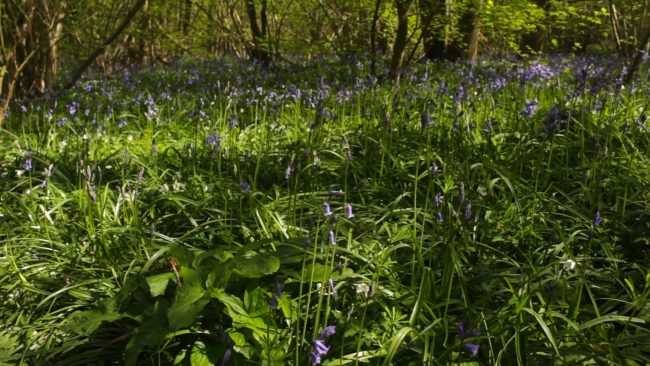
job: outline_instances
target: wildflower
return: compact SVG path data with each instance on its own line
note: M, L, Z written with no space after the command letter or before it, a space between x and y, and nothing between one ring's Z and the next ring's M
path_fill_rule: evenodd
M25 158L26 158L23 164L23 169L26 171L31 171L32 169L32 165L31 154L30 152L26 152L25 154Z
M344 191L340 190L330 190L328 193L329 195L342 196L345 194Z
M352 205L350 204L346 204L347 216L348 219L350 219L354 217Z
M537 110L538 104L538 100L539 99L535 98L531 100L526 99L525 104L525 108L521 111L520 112L521 115L527 118L531 117L535 112Z
M439 167L434 163L431 168L431 176L434 177L440 172Z
M289 165L286 169L284 173L284 175L285 179L289 179L290 175L291 175L292 169L290 165Z
M357 283L359 284L355 284L356 293L365 296L363 297L368 297L368 295L370 288L368 284L364 283Z
M323 203L324 207L324 215L327 216L331 216L332 214L330 206L327 202L325 202Z
M444 221L443 214L441 212L437 212L436 216L436 220L439 224L440 223Z
M443 198L443 196L439 193L438 192L434 198L435 203L438 207L442 204Z
M572 270L575 268L576 264L576 262L575 261L571 259L567 259L564 264L563 266L564 270Z
M129 123L123 120L121 120L120 122L119 120L117 127L119 128L123 128L127 126L128 124Z
M470 203L465 207L465 211L464 216L466 220L470 220L472 216L472 210L471 203Z
M432 125L431 119L430 118L429 113L425 112L424 111L421 115L421 127L423 130L428 127Z
M332 278L329 278L328 280L328 284L330 288L330 293L332 294L336 293L335 292L334 282ZM322 332L321 333L322 335Z
M329 237L330 245L334 245L336 244L335 240L335 236L333 230L330 230L329 233Z
M594 218L593 219L593 226L596 227L601 226L603 222L603 220L602 216L601 216L599 211L598 210Z
M228 364L232 354L232 348L227 348L223 356L220 366L225 366Z
M318 338L312 341L311 345L313 350L309 352L311 359L312 365L317 365L321 363L323 357L329 352L330 348L324 342L324 340L332 335L336 332L335 326L331 325L323 329L319 334Z
M477 337L481 335L480 330L469 330L469 320L465 319L456 323L456 327L458 332L458 337L461 341L467 338ZM478 354L480 346L476 344L468 342L463 342L462 347L468 351L472 356L476 356Z
M58 119L56 123L57 127L61 127L67 123L68 119L67 117L60 117L62 118Z
M480 345L472 343L467 342L462 344L462 347L468 351L473 356L477 356L477 355L479 351Z
M251 191L251 187L249 183L245 182L241 182L239 186L242 192L247 193L249 193Z
M218 150L219 150L220 145L223 138L214 132L211 132L210 134L205 140L206 145L211 146L213 151L212 150L211 157L215 159Z

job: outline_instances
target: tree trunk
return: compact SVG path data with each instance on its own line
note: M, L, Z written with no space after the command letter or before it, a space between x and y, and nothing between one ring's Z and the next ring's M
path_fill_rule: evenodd
M444 33L440 31L436 31L435 27L442 28L443 24L439 21L436 25L436 17L440 20L444 19L446 8L444 0L419 0L419 4L421 24L421 29L423 41L424 54L426 59L431 60L438 60L444 58L446 45L445 40Z
M480 32L480 13L482 9L482 0L475 0L472 5L472 8L469 12L472 19L471 31L468 33L467 38L468 49L467 58L469 61L476 62L478 55Z
M182 15L181 24L181 33L183 36L187 36L189 31L190 22L191 18L192 0L184 0L183 3Z
M122 22L105 41L91 53L88 57L77 69L73 74L68 83L63 86L62 90L70 89L76 83L86 70L94 61L126 28L138 12L145 4L148 0L138 0L130 10L126 17Z
M411 0L395 0L396 9L398 14L398 24L393 48L393 52L391 62L391 76L398 84L402 67L404 51L405 50L408 36L408 19L407 15Z
M547 29L545 25L538 25L535 31L524 35L522 41L522 49L527 52L540 53L544 51L544 48L547 37ZM535 2L538 7L546 12L548 12L550 8L550 0L536 0Z
M263 46L267 34L267 29L266 0L262 0L262 4L260 13L261 23L261 27L258 23L257 18L257 13L254 0L246 0L246 10L249 20L253 41L249 52L251 59L252 59L261 63L263 67L269 67L271 59L270 54Z
M381 5L382 0L376 0L375 3L372 20L370 38L371 36L371 74L376 76L376 68L377 46L377 23L379 19L379 12Z

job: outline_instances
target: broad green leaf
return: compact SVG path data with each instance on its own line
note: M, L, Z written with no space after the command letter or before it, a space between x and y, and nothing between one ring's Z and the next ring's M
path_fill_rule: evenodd
M108 311L106 312L100 309L93 309L91 310L74 312L69 318L66 323L68 328L78 334L87 336L91 334L99 328L103 322L112 322L121 319L123 315L114 311Z
M125 349L126 361L126 365L135 365L137 362L138 355L143 348L148 347L155 347L160 345L165 339L167 334L170 330L166 317L167 311L169 307L169 301L165 298L160 298L155 304L152 316L135 329L131 335L130 340Z
M200 314L204 307L209 302L209 298L206 296L206 292L202 285L202 279L199 271L186 267L182 267L180 272L182 283L177 289L175 297L173 302L167 313L167 317L171 328L175 330L190 326L198 314Z
M160 296L164 294L167 287L169 281L174 279L175 275L171 272L163 273L147 277L146 281L149 287L152 297Z
M207 348L205 344L200 341L196 341L192 347L190 358L190 362L191 366L210 366L215 365L210 360L207 354Z
M233 264L234 264L234 272L242 277L251 278L258 278L275 273L280 268L280 260L274 256L266 254L259 254L251 256L241 256L235 257Z

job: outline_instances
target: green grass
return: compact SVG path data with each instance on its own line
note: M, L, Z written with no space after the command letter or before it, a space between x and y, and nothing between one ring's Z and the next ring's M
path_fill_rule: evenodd
M486 62L474 66L433 64L414 67L399 86L373 81L362 68L337 64L307 65L302 69L280 68L267 75L249 65L219 60L88 81L78 89L55 100L17 102L0 133L0 321L0 364L69 365L131 364L218 364L231 352L230 364L309 365L313 341L327 325L336 325L336 334L321 339L331 348L322 358L323 365L413 365L464 364L509 365L590 364L639 365L650 364L650 206L650 133L643 118L649 102L647 77L623 88L616 83L621 71L610 60L554 59L532 63ZM534 97L539 107L529 118L520 112ZM525 73L548 64L549 77ZM466 342L481 346L475 356L462 344ZM501 77L505 83L498 89L489 86ZM68 109L73 101L79 103L73 116ZM420 124L426 111L432 125ZM462 335L456 325L469 320ZM352 205L354 216L347 218L347 204ZM24 169L29 152L32 170ZM324 202L333 213L326 216Z

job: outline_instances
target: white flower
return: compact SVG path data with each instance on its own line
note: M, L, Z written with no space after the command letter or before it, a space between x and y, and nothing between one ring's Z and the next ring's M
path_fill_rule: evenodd
M357 283L356 285L355 283L356 293L359 294L360 294L367 298L368 294L370 287L367 283Z
M567 259L564 264L563 266L564 270L572 270L575 268L576 264L576 262L575 261L571 259Z

